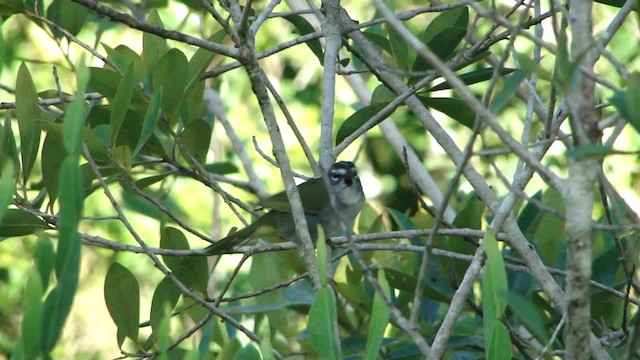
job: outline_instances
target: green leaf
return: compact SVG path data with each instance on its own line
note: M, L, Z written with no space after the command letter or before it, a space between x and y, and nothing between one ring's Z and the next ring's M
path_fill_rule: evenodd
M165 310L173 311L180 297L181 293L177 286L173 282L170 278L166 277L165 276L155 289L152 300L150 314L150 323L154 333L158 333L159 327L164 315Z
M376 292L374 299L369 328L365 353L365 359L376 360L379 354L380 348L382 344L385 329L389 322L390 312L380 295ZM383 269L378 269L378 278L380 285L384 292L386 297L390 298L390 287L385 276L385 273Z
M551 335L546 325L547 319L540 307L536 306L533 302L514 293L510 292L504 295L504 301L509 307L515 316L536 338L540 343L547 343Z
M437 98L421 96L418 96L421 102L426 106L442 112L466 127L470 129L473 129L475 121L476 113L469 107L465 101L459 99L449 98Z
M624 91L619 91L614 94L610 101L616 108L621 115L632 125L637 132L640 132L640 102L637 97L640 92L640 73L634 72L627 78L627 89Z
M109 99L115 98L122 76L116 71L104 68L89 67L90 77L88 88L100 93Z
M17 76L16 87L16 114L20 135L20 146L22 162L22 179L25 184L34 165L39 148L41 127L39 123L40 115L40 111L38 107L38 98L36 89L29 71L26 65L22 63L19 68Z
M114 262L110 267L105 277L104 290L105 300L107 308L118 329L117 339L119 347L124 343L125 336L137 343L139 326L140 292L138 283L135 277L129 269L118 263Z
M119 71L124 74L129 66L133 64L135 77L138 82L143 78L145 70L144 63L141 57L133 50L125 45L119 45L114 49L103 43L102 45L105 49L110 58L116 65Z
M60 175L59 175L61 166L66 154L64 146L61 141L60 137L50 132L49 132L46 137L43 144L41 158L41 167L43 182L48 193L52 203L57 199L58 193Z
M481 68L483 69L474 70L463 74L459 74L458 77L461 81L467 85L470 85L478 83L489 80L492 78L495 68ZM452 87L447 80L440 83L428 89L426 92L430 92L444 90L452 89ZM506 75L511 73L517 70L512 68L500 68L499 75Z
M262 360L260 353L255 347L253 344L247 344L241 349L237 352L233 358L235 360Z
M511 98L516 94L517 90L521 83L525 78L528 74L525 70L521 69L517 69L512 75L508 77L504 84L503 88L497 93L491 102L489 109L493 114L497 114L501 112L506 106Z
M380 52L384 51L390 55L392 55L392 50L390 42L387 38L373 31L364 31L363 34L370 41L378 48Z
M306 35L311 33L315 33L315 29L309 23L306 19L299 15L288 15L282 17L291 23L296 29L298 34L302 35ZM318 38L304 42L316 56L318 59L321 65L323 65L324 55L321 44Z
M336 135L336 139L335 144L338 145L346 138L358 129L372 117L378 113L388 104L384 103L376 103L359 109L346 119L341 125Z
M512 359L511 342L509 332L503 323L499 322L496 322L494 327L489 335L485 334L485 339L489 337L489 343L485 350L487 355L487 359L496 360L507 360Z
M11 15L23 12L25 9L24 5L24 1L20 0L2 0L0 3L0 15L7 16L7 17Z
M84 101L83 101L85 90L89 80L89 72L82 62L77 67L76 73L77 75L77 90L76 97L69 106L65 115L63 123L63 141L67 154L80 155L82 152L82 145L84 141L85 114Z
M2 167L2 171L0 175L0 219L3 219L4 215L12 201L16 186L15 177L16 177L14 165L12 162L8 162Z
M437 56L442 60L445 61L452 57L455 49L464 38L467 32L468 20L468 7L461 7L443 12L433 19L419 39ZM421 57L417 57L411 70L418 73L432 69L431 65ZM412 83L423 77L420 76L412 78Z
M18 151L15 138L13 132L12 127L12 123L11 112L7 111L5 119L4 126L0 128L0 164L4 164L4 162L12 162L14 167L14 171L18 172L20 168L20 160L18 155Z
M225 175L235 173L239 171L236 165L230 162L219 162L215 163L210 163L203 166L207 172L221 175Z
M407 44L405 41L392 27L385 24L387 30L389 42L391 48L391 52L393 59L395 59L398 68L404 69L408 69L408 60L409 58L408 53L409 53Z
M199 119L189 123L181 133L180 136L180 140L185 148L200 164L204 164L208 153L212 134L212 128L205 120ZM184 156L188 163L191 163L188 157Z
M485 250L487 258L483 275L483 312L486 306L492 309L487 314L493 314L497 320L503 315L506 304L500 296L500 294L506 294L508 289L506 273L504 266L504 261L496 240L495 235L492 231L487 230L485 240Z
M485 207L483 202L479 199L475 193L471 193L465 206L457 215L453 223L455 227L460 228L481 229L482 217ZM476 247L466 239L460 236L445 236L438 244L439 248L461 254L473 255L476 251ZM447 259L436 257L435 261L439 264L443 271L447 273L451 281L461 281L470 263L464 261L453 259Z
M39 237L35 248L34 255L38 272L40 275L42 284L48 284L50 280L51 274L55 264L55 252L53 244L50 238L46 233L42 233Z
M55 262L56 277L58 281L57 286L49 295L45 303L45 352L49 353L54 347L58 340L69 312L76 292L80 268L80 254L81 248L80 238L77 231L79 221L82 214L82 206L83 202L80 178L79 155L68 155L63 162L59 177L65 181L60 181L59 195L60 213L58 221L58 245Z
M386 276L391 287L407 293L413 294L418 280L413 276L391 268L385 268ZM424 286L423 297L444 303L448 303L452 300L450 296L435 288L427 281Z
M334 293L330 287L324 286L317 291L309 313L308 328L311 338L312 344L317 354L320 359L341 359L341 351L336 341L337 337L336 328L337 321L336 316L337 313Z
M615 154L615 150L611 147L606 145L596 144L585 144L583 145L578 145L574 147L567 150L568 157L573 158L579 159L590 158L602 158L607 155Z
M117 138L130 105L136 83L134 73L133 65L129 65L123 76L119 86L114 100L112 106L110 121L110 141L112 149L115 149Z
M21 344L23 348L25 359L33 359L40 358L42 353L42 343L43 303L42 299L44 292L44 288L46 284L43 284L39 273L35 271L29 271L27 275L25 290L24 307L24 313L21 325Z
M487 230L485 238L485 250L487 258L482 280L482 300L483 320L485 335L485 347L488 354L494 354L488 358L505 359L509 359L511 354L509 333L500 321L504 313L506 305L504 300L504 296L508 291L507 278L502 255L496 241L495 235L492 231ZM508 345L507 349L502 347Z
M205 293L206 291L208 276L208 267L206 257L179 257L163 255L163 260L167 266L171 269L175 276L186 286ZM186 250L190 249L188 242L185 236L179 229L172 227L165 227L162 232L160 242L160 246L165 249Z
M69 32L73 35L77 35L87 22L88 11L87 8L72 1L64 0L54 0L47 9L47 18ZM50 27L53 33L58 38L62 38L64 35L54 27Z
M0 225L0 237L11 237L28 235L35 233L40 230L44 230L48 228L45 222L40 218L32 214L20 209L6 209Z
M327 286L327 260L327 247L325 239L324 229L318 223L317 228L317 239L316 243L317 261L318 273L320 277L321 286Z
M158 120L160 117L160 106L162 99L162 89L155 92L148 106L147 111L144 118L141 134L137 144L133 153L133 157L137 155L145 144L151 135L152 135Z
M260 343L260 352L263 360L275 360L276 358L273 352L274 351L271 339L271 335L269 319L267 316L261 323L258 332L262 339Z
M155 68L155 66L158 61L168 50L167 41L163 38L148 32L143 32L143 48L142 57L144 61L146 69L150 71ZM147 19L147 23L161 27L165 27L164 26L156 10L150 11Z
M183 99L184 94L188 79L189 69L189 64L184 54L179 49L171 49L161 57L153 69L152 78L152 88L155 92L162 88L163 90L161 105L162 110L167 116L172 117L175 113Z

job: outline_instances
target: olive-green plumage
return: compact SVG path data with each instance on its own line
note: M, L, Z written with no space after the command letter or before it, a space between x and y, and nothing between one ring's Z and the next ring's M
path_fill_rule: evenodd
M329 190L333 193L335 200L335 208L331 206L328 190L322 178L314 178L297 186L302 203L311 237L314 241L317 237L317 224L321 225L328 236L334 236L340 233L344 222L348 229L352 229L354 220L364 204L365 199L361 183L353 162L341 161L332 165L327 174L329 185ZM216 242L205 249L205 254L212 255L224 253L252 239L275 236L288 241L297 241L297 237L290 204L286 193L282 192L272 196L259 203L262 208L271 210L244 229L239 230Z

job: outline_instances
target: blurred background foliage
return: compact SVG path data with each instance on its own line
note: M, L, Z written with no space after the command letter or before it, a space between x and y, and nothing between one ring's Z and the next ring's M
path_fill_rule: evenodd
M278 170L263 158L253 146L272 157L270 139L246 74L239 68L187 86L186 81L232 62L223 55L197 51L196 47L170 40L166 41L101 17L83 6L67 0L41 1L1 0L0 5L0 102L16 102L18 70L25 64L41 99L58 98L57 85L64 94L76 93L78 64L84 61L90 68L88 90L101 92L107 99L94 101L86 121L93 132L86 142L128 219L150 246L176 249L204 247L208 244L191 233L173 228L176 224L140 194L147 194L193 228L216 240L240 224L196 173L186 155L172 147L169 132L154 131L138 153L137 147L159 83L164 85L159 107L193 156L219 177L243 180L247 177L223 128L199 101L206 86L219 92L227 116L270 194L284 190ZM53 358L99 359L116 357L121 351L160 350L207 316L206 311L175 289L144 255L83 244L77 292L61 338L51 354ZM299 281L281 289L223 305L222 309L271 342L270 346L249 342L236 328L214 316L198 333L171 352L171 358L256 358L259 346L265 359L265 347L304 357L312 356L312 341L305 322L315 295L308 281ZM420 204L402 158L390 146L377 127L346 149L340 159L356 157L369 202L358 221L358 233L431 227L433 219ZM319 148L323 67L309 46L297 45L260 61L312 150ZM54 227L54 223L27 223L27 235L3 239L0 245L0 357L15 354L28 301L24 286L34 268L34 254L49 242L56 243L55 231L37 232L35 227ZM363 355L375 306L375 292L350 254L336 264L334 286L338 294L338 319L343 356L357 359ZM26 182L19 181L16 202L29 200L39 211L57 214L58 171L66 146L56 125L68 106L56 105L57 111L41 112L42 120L50 125L39 140L41 151ZM221 28L196 1L147 0L140 3L112 1L100 2L140 19L197 37L230 45ZM509 304L504 317L515 329L522 325L533 344L546 344L561 316L527 274L508 271ZM421 332L431 341L469 262L440 256L430 266L421 312ZM80 175L86 197L78 232L128 245L137 245L114 211L84 159ZM245 264L224 296L231 297L263 289L301 273L305 265L294 250L253 255ZM520 226L547 265L563 270L565 253L564 221L523 200L514 211ZM456 169L450 159L405 106L393 112L394 121L441 189L446 189ZM410 252L377 251L365 253L366 260L386 276L392 300L406 314L410 309L420 257ZM500 197L510 191L503 178L512 179L518 161L492 131L483 132L471 161ZM456 324L449 346L448 358L467 359L483 358L482 291L478 286L468 301L468 308ZM200 293L222 288L242 255L224 255L208 284L205 258L163 259L176 276ZM597 231L594 235L594 280L622 292L626 284L616 245L609 232ZM637 156L611 155L604 159L604 172L633 210L639 210ZM467 182L463 179L450 204L458 214L454 226L475 229L484 228L490 216ZM630 17L615 34L607 50L630 73L638 70L638 34L636 18ZM391 38L388 26L381 24L365 29L368 36L398 69L416 69L415 53ZM256 36L256 51L261 52L298 37L304 27L290 19L276 18L266 21ZM623 301L605 291L593 289L592 317L602 325L602 333L621 329ZM435 117L461 148L470 137L469 109L431 104ZM366 105L360 103L343 77L337 76L334 131L338 134L344 121ZM384 328L384 358L419 358L418 352L401 330L390 323ZM502 126L516 137L523 133L527 102L504 95L507 101L498 118ZM295 171L312 176L311 169L283 116L277 114L284 140ZM563 212L560 196L535 176L524 192L548 208ZM477 241L455 236L437 236L436 248L463 255L473 255ZM120 91L128 72L132 87L121 132L114 135L113 120ZM563 177L567 172L566 149L555 143L542 162ZM363 22L379 16L367 1L352 1L342 4L353 19ZM118 65L117 72L83 49L37 14L43 15ZM608 61L597 62L595 73L622 89L627 82ZM620 8L597 3L594 18L596 32L602 32ZM637 151L638 133L628 125L614 142L617 150ZM421 34L439 13L426 13L404 22L414 34ZM553 73L557 56L544 52L537 69L525 69L527 76ZM483 36L494 23L471 14L474 21L462 23L472 36ZM1 110L5 133L20 134L15 111ZM247 204L256 203L255 195L225 182L224 189ZM519 57L532 59L533 43L519 37L514 44ZM153 163L152 158L171 159L171 165L192 170L181 173ZM488 78L469 85L479 99L488 89ZM596 88L599 103L607 101L616 93L603 85ZM423 6L419 1L395 1L396 12ZM461 74L477 72L489 66L481 60L457 71ZM450 88L421 95L459 100ZM536 90L542 98L549 99L550 81L540 81ZM511 56L503 66L507 69L524 69L523 61ZM505 50L506 40L491 45L490 52L499 56ZM371 92L381 85L374 76L363 74ZM637 262L637 252L624 238L631 264ZM358 71L366 66L354 55L346 59ZM497 82L497 89L508 88L509 70ZM402 239L402 245L423 245L424 238ZM549 25L545 23L544 41L556 43ZM534 139L542 129L541 122L534 123L528 135ZM594 209L596 221L606 223L601 204ZM526 350L514 345L514 356L525 358ZM267 2L254 0L252 8L262 11ZM512 4L498 3L497 13L505 13ZM607 106L602 110L604 119L618 110ZM124 293L110 294L106 288L120 286ZM140 308L117 321L117 314ZM289 11L288 4L281 4L276 11ZM142 327L126 328L123 324L132 322ZM504 255L518 256L505 246ZM467 45L464 40L448 54Z

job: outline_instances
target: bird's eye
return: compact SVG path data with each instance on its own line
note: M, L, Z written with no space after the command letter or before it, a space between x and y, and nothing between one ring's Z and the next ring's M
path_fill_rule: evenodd
M332 173L334 174L331 174L331 179L334 181L338 181L341 177L342 176L336 173Z

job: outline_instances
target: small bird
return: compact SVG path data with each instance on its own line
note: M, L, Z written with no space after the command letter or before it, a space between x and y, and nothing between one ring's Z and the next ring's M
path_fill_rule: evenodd
M321 178L315 178L298 185L298 189L312 240L315 242L317 238L317 225L321 224L327 237L334 236L342 232L342 223L351 231L356 217L364 205L365 199L361 183L354 164L348 161L339 161L332 165L328 171L329 189L325 185L325 181ZM271 210L250 225L229 235L207 247L203 252L207 255L215 255L223 253L250 240L270 236L276 236L287 241L298 242L295 226L288 197L284 191L262 201L259 205L263 208ZM331 203L328 190L333 193L335 201L335 208Z

